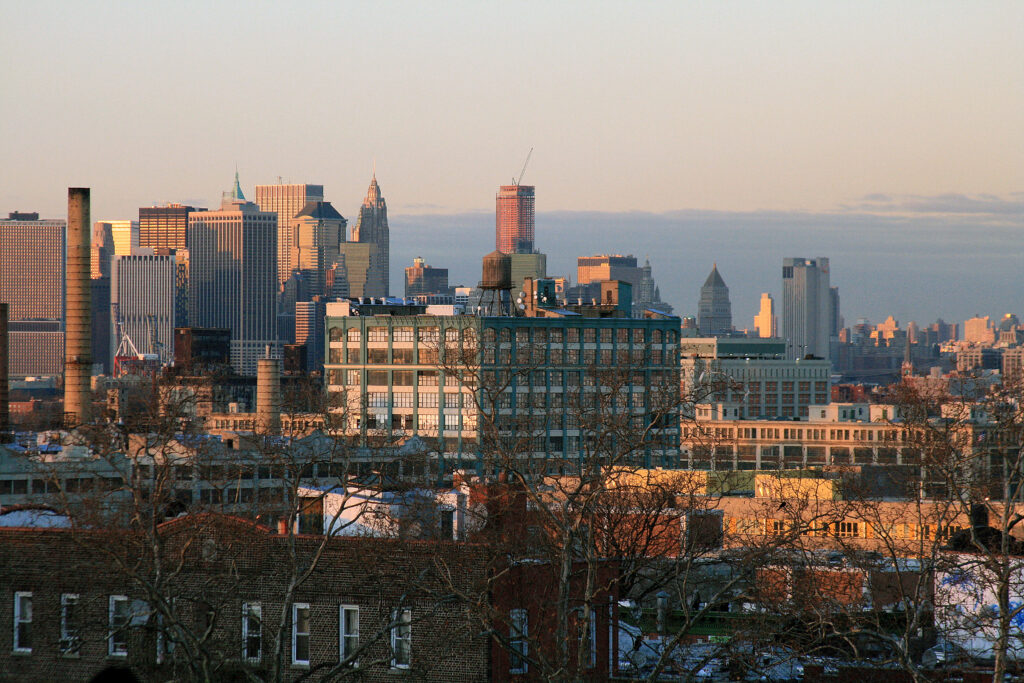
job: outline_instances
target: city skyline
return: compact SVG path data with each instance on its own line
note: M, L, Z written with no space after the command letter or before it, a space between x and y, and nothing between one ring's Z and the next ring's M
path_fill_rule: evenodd
M248 188L279 182L324 184L340 214L354 218L375 159L388 190L392 234L391 284L401 283L402 267L417 255L450 270L452 283L475 284L480 255L491 250L494 189L520 173L523 157L534 148L524 182L539 188L536 247L549 255L549 272L571 274L574 257L598 251L653 255L663 297L685 314L710 261L729 271L735 324L750 327L760 291L782 294L742 241L718 239L723 223L736 234L775 229L771 261L790 253L822 253L832 258L847 317L962 320L976 313L1002 314L1024 298L1011 261L1020 261L1024 210L1024 130L1016 123L1024 117L1024 50L1012 27L1024 24L1024 4L1005 2L963 5L906 2L899 7L814 3L729 5L554 3L523 11L464 3L430 9L383 2L368 13L342 6L252 8L237 2L203 8L187 3L155 11L130 4L55 6L3 2L0 54L17 67L2 75L7 92L17 92L19 104L0 113L6 158L32 161L0 168L0 211L38 211L43 218L63 218L66 186L92 186L96 218L134 219L140 208L172 202L214 208L226 175L237 165ZM167 106L194 97L241 98L273 81L279 93L244 116L230 108ZM889 240L897 230L916 279L899 280L892 248L869 249L868 240ZM419 226L469 222L473 230L445 232L450 254L415 236ZM300 49L269 57L264 49L290 30L305 36ZM62 46L60 51L40 49L38 35ZM959 291L934 302L934 293L955 285ZM609 221L630 240L609 239ZM220 28L242 21L246 30L225 34ZM871 234L841 234L852 225ZM372 83L373 97L354 97ZM340 26L351 40L334 39Z
M833 278L843 291L843 315L849 327L862 317L878 323L891 314L900 320L961 322L977 314L997 318L1008 312L1021 313L1018 302L1024 301L1024 283L1016 278L1019 260L1024 253L1019 235L1024 233L1024 195L1019 198L949 196L937 197L871 197L850 205L842 212L723 211L631 212L624 213L556 211L538 212L538 249L549 253L549 273L575 277L577 257L596 251L654 257L664 301L679 301L678 316L698 315L693 293L705 281L707 261L716 261L730 272L734 326L752 329L761 291L782 299L776 261L804 249L829 256L834 262ZM473 212L429 215L391 214L391 284L404 282L404 267L418 256L449 270L451 285L475 285L479 277L480 256L494 247L494 209ZM343 215L358 215L366 179L354 190L324 185ZM181 200L199 206L218 207L226 173L205 199ZM51 216L39 211L40 219L64 220L65 209ZM702 249L689 249L694 240L701 240ZM243 187L254 188L257 182L242 182ZM125 213L138 216L139 207ZM437 241L438 233L450 238Z

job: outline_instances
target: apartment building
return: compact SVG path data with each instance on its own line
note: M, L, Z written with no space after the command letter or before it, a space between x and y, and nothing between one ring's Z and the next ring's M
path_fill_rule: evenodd
M345 412L346 433L389 444L416 435L427 440L447 464L445 469L476 469L484 453L495 444L487 442L488 431L528 439L517 448L531 457L570 460L588 453L587 428L582 412L611 399L608 413L627 417L638 434L649 420L657 420L650 446L635 455L643 464L677 467L679 319L671 317L591 317L562 309L548 309L533 316L434 315L424 306L404 306L395 302L368 304L353 300L327 304L328 344L325 375L334 410Z
M703 337L685 339L680 348L683 392L695 403L723 402L736 404L741 418L748 419L807 418L810 405L828 404L831 392L831 366L828 360L805 358L787 359L785 341L777 338L749 338Z

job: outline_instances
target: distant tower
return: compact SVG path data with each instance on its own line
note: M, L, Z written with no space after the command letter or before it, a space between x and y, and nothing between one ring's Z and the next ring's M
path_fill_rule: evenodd
M123 328L141 352L157 354L162 362L169 362L173 357L174 327L180 323L175 319L176 279L176 259L174 255L146 253L152 250L140 250L136 254L116 257L113 262L109 296L111 305L115 305ZM105 357L115 350L108 347L105 351ZM120 339L109 338L115 347Z
M415 257L412 266L405 268L405 297L409 298L424 295L449 294L448 277L448 269L430 266L420 257Z
M63 370L66 231L66 220L40 220L37 213L12 212L7 219L0 217L0 301L8 303L9 334L8 339L8 371L11 376L43 375L59 375Z
M915 331L916 326L913 322L908 325L908 329L905 340L904 358L901 369L901 376L908 377L914 375L914 369L912 359L911 345L914 336L913 332Z
M663 313L672 314L673 307L660 299L660 291L652 275L652 269L649 259L645 259L645 264L640 269L640 279L636 286L637 294L633 304L633 317L642 317L646 309L653 309Z
M279 286L288 280L297 265L293 260L297 239L297 231L296 218L309 202L324 202L324 191L322 185L301 184L277 184L275 185L257 185L255 189L255 202L262 211L277 213L278 220L278 237L277 241L278 281Z
M376 253L372 254L367 272L365 289L362 295L372 297L389 297L389 231L386 202L381 193L374 173L366 197L360 209L359 216L352 234L352 242L376 245Z
M293 242L290 259L292 269L301 272L308 286L310 296L329 294L327 283L327 273L338 261L341 244L345 243L347 222L334 208L329 201L308 202L293 219Z
M202 328L227 328L231 330L231 364L240 375L256 375L258 361L267 345L277 348L277 214L261 211L256 205L244 199L236 175L235 190L224 197L219 211L190 212L187 235L190 258L190 270L188 303L190 325Z
M501 186L496 197L496 249L506 254L521 253L532 253L534 249L535 225L534 221L535 205L535 186L517 185Z
M717 264L714 264L712 270L701 289L698 307L698 327L701 335L708 336L727 334L732 330L731 305L729 299L729 290L717 269Z
M835 305L830 285L829 258L819 257L815 259L793 258L783 258L783 336L787 341L787 357L791 359L811 355L826 359L830 358L830 341L836 322L834 311Z
M777 337L778 333L777 326L777 319L774 306L774 300L770 293L761 293L760 308L758 315L754 319L754 327L760 337L765 338L772 338Z
M139 207L139 246L143 248L156 248L183 249L187 248L187 237L188 215L193 212L207 210L203 208L198 208L177 203L173 203L162 206Z

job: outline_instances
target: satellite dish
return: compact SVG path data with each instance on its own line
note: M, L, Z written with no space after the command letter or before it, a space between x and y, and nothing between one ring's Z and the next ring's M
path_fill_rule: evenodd
M526 307L525 304L524 304L520 302L518 305L519 309L521 310L525 310Z
M518 298L522 299L525 295L525 292L521 291L518 294Z

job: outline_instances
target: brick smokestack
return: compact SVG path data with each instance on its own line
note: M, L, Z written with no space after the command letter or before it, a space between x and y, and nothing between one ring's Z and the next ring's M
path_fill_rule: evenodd
M9 420L8 351L9 346L8 337L8 304L0 302L0 444L5 440L3 432L7 430L10 424Z
M90 188L68 188L67 248L65 316L66 320L65 331L64 413L66 426L72 427L91 421L91 309Z
M281 428L280 365L279 360L266 357L257 360L257 418L256 422L258 432L264 434L278 434Z

